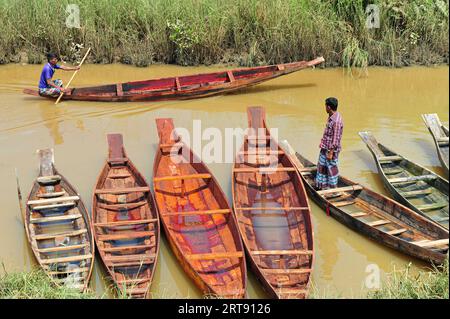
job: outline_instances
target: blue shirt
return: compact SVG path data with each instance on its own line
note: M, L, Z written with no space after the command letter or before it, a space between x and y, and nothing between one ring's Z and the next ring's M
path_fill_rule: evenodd
M39 83L39 88L46 88L48 87L47 80L52 78L55 71L55 69L60 69L60 66L58 65L53 66L49 63L47 63L44 67L42 71Z

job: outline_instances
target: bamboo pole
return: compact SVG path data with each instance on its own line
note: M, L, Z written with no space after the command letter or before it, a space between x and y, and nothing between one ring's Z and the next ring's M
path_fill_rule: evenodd
M16 181L17 187L18 198L20 210L21 212L22 220L25 226L26 220L25 209L24 209L22 200L22 196L19 183L18 172L17 168L15 168Z
M73 74L71 78L67 84L65 88L66 90L69 87L72 81L76 75L79 70L78 68ZM79 65L80 69L82 65L90 52L91 48L88 48L88 49L85 55L81 61ZM55 105L59 103L60 100L64 94L64 92L61 92L59 97L58 98L55 103Z

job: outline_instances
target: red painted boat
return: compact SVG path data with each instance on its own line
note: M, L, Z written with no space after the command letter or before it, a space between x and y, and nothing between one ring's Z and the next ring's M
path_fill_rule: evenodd
M65 100L104 101L124 102L131 101L146 101L177 100L190 99L220 94L229 92L255 85L268 80L314 66L324 62L324 57L319 57L313 60L250 68L239 69L194 75L164 78L97 86L93 87L77 88L73 88L61 98ZM23 92L30 95L39 96L38 90L26 89Z

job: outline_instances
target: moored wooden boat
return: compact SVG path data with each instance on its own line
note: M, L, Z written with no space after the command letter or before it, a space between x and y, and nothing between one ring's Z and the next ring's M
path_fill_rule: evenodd
M155 198L162 223L171 248L184 270L204 294L210 294L224 298L245 298L246 272L245 258L235 219L225 196L216 180L204 163L181 140L179 136L173 135L174 127L172 119L157 119L156 123L160 140L154 163L154 186Z
M294 163L298 169L307 188L308 192L315 202L331 216L343 224L381 244L413 257L437 264L443 263L446 258L449 246L449 232L426 218L410 209L387 197L373 191L343 176L339 176L338 187L334 189L318 191L314 188L317 166L293 150L289 143L281 142L282 147L293 159Z
M388 191L393 195L396 200L447 229L449 226L449 185L448 181L431 171L401 156L380 143L379 144L371 132L359 132L359 134L371 152L376 162L379 173Z
M244 144L237 156L233 167L232 186L233 204L241 235L253 270L265 289L272 298L286 299L291 298L307 298L310 280L313 267L314 250L313 245L313 234L309 203L302 181L294 165L279 147L266 126L264 109L260 107L249 107L248 112L249 131L244 140Z
M27 201L25 220L25 227L28 239L34 254L38 262L43 269L56 284L61 285L83 291L87 289L94 263L94 251L95 247L90 225L89 215L78 192L55 168L53 149L38 150L40 161L39 177L35 180Z
M94 190L92 206L92 225L95 239L100 256L111 278L122 294L134 298L146 298L156 269L160 236L158 215L150 189L145 179L127 156L124 148L122 134L108 134L109 151L107 160L99 176Z
M438 154L442 166L445 170L448 177L449 174L449 130L447 127L443 126L437 114L422 114L422 117L425 123L433 138Z
M304 61L274 65L224 71L184 76L155 79L90 87L69 89L69 92L65 93L61 99L66 100L105 101L125 102L126 101L145 101L178 100L197 98L226 93L240 89L249 87L271 79L304 69L324 62L323 56L310 61ZM39 96L38 90L25 89L23 93L32 95Z

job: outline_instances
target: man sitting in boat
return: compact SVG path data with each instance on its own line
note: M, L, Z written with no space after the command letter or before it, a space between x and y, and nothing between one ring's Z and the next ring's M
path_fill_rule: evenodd
M66 71L74 71L79 69L80 66L70 67L59 65L57 63L59 59L57 54L53 53L49 53L47 56L48 63L44 67L41 73L39 84L39 94L42 96L58 96L62 92L67 92L63 87L63 83L61 79L56 79L52 81L52 78L56 69L60 69Z
M339 174L338 166L338 157L341 150L341 141L343 130L343 121L341 115L337 110L338 104L338 100L333 97L328 97L325 102L326 111L329 115L319 147L320 151L317 167L316 181L316 189L321 190L331 188L336 188L337 186Z

